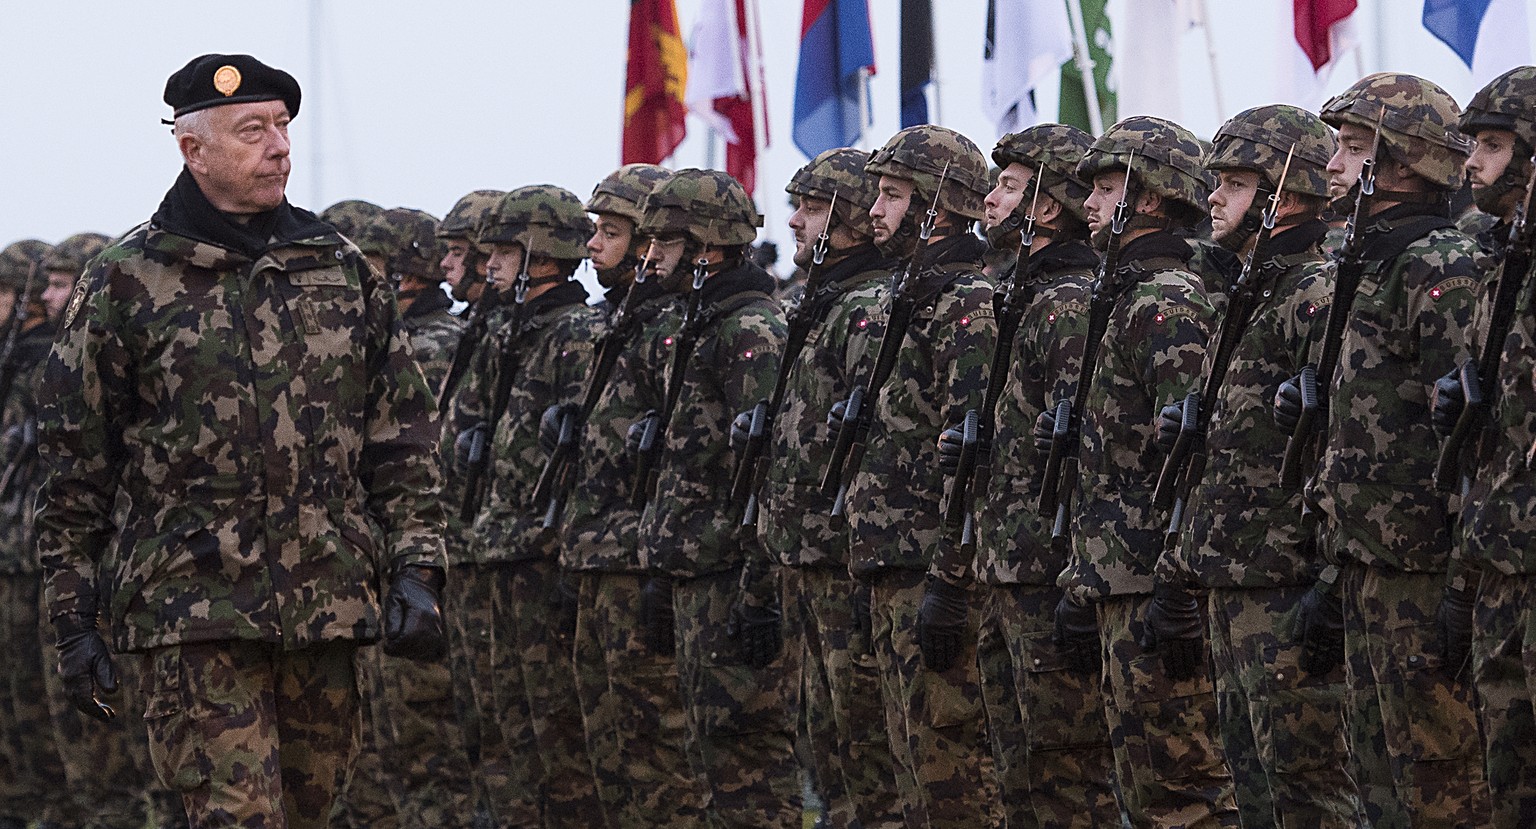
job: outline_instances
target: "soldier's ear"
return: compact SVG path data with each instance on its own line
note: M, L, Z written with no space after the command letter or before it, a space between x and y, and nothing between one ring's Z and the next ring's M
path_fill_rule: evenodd
M1162 199L1161 194L1145 189L1138 197L1133 213L1153 215L1161 215Z
M1037 222L1051 226L1060 215L1063 209L1061 204L1054 198L1042 192L1038 198L1035 211Z

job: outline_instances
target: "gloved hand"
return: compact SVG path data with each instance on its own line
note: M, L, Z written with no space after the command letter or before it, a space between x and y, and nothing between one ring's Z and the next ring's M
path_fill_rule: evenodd
M839 438L847 405L846 399L838 399L829 410L826 421L829 431L829 443L836 444Z
M1282 382L1277 388L1273 403L1273 420L1283 431L1293 432L1302 412L1302 398L1299 374Z
M1476 593L1475 589L1459 589L1446 587L1436 615L1440 633L1440 648L1445 672L1454 679L1459 677L1469 664L1473 635L1473 621Z
M557 579L555 608L558 628L562 635L574 637L576 630L580 590L576 575L569 571L562 570Z
M1033 432L1034 444L1037 451L1043 455L1050 455L1054 439L1055 423L1055 408L1045 408L1037 418Z
M390 656L429 662L441 660L447 653L446 632L439 599L446 579L442 568L424 565L405 565L395 573L384 603L384 653Z
M732 421L729 433L729 446L732 452L739 454L744 450L750 438L750 434L753 411L751 409L739 413Z
M1311 674L1328 674L1344 661L1344 643L1345 627L1342 596L1337 594L1332 585L1319 581L1301 599L1298 606L1296 639L1303 646L1299 661L1301 668Z
M656 655L669 656L675 655L675 621L673 605L673 584L670 578L658 574L643 579L640 589L640 616L641 636L647 648Z
M1193 679L1199 675L1203 660L1205 617L1198 594L1180 587L1159 583L1154 586L1153 597L1147 610L1140 644L1146 652L1159 652L1164 671L1171 681L1180 682Z
M560 436L561 425L565 418L576 413L579 408L575 403L553 404L545 409L540 418L538 440L541 450L548 454L553 454L557 448Z
M1064 595L1058 603L1055 614L1055 632L1053 641L1066 663L1069 671L1081 675L1090 675L1099 671L1102 660L1096 610L1092 605L1075 603L1070 596Z
M639 455L641 440L651 422L659 420L659 413L655 410L649 410L630 425L626 433L626 451L632 458Z
M484 451L489 438L489 424L484 421L479 421L459 433L455 439L454 450L454 458L456 466L460 471L467 471L472 463L472 456L477 440Z
M1436 381L1433 387L1431 402L1431 423L1436 434L1442 438L1446 438L1451 434L1465 407L1466 401L1458 366Z
M781 609L777 588L777 580L769 568L748 563L744 566L739 585L738 597L731 610L726 634L739 643L743 660L748 666L757 669L765 668L774 661L782 648Z
M872 643L873 633L872 602L871 589L868 583L859 581L854 585L850 600L852 617L853 633L861 638L864 643Z
M952 476L957 472L963 450L963 431L959 428L949 428L942 431L938 439L938 464L941 472L946 476Z
M1172 451L1182 430L1183 418L1183 403L1175 403L1163 407L1159 411L1155 441L1158 448L1166 453Z
M101 701L100 695L113 695L118 689L118 679L110 653L96 626L96 615L91 614L64 614L53 619L58 657L58 668L68 699L81 712L99 721L108 721L117 715L113 708Z
M917 619L917 639L926 666L930 671L945 672L952 667L962 652L966 635L969 604L969 590L965 586L952 584L940 578L929 576Z

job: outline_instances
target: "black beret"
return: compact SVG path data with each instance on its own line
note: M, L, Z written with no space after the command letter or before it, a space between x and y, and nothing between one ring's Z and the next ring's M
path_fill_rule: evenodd
M174 117L213 107L229 104L279 100L286 104L290 118L295 117L299 110L301 95L299 84L289 73L268 66L249 55L208 54L193 59L169 78L164 91L164 101L174 109Z

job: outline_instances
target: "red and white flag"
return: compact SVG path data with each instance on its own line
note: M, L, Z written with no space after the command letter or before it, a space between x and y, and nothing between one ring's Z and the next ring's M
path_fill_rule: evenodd
M705 0L692 33L689 58L687 103L691 112L703 120L726 144L726 171L738 180L750 194L755 191L756 163L759 148L768 146L768 134L760 33L755 0Z
M1353 53L1358 57L1359 38L1356 34L1352 17L1357 7L1357 0L1293 0L1293 29L1296 46L1292 51L1290 88L1282 91L1287 99L1313 110L1323 103L1323 89L1334 68L1342 62L1345 56Z

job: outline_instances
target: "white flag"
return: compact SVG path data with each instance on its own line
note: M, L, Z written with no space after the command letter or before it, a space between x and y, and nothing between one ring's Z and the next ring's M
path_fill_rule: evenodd
M1510 69L1531 63L1531 35L1527 13L1527 0L1491 0L1480 23L1471 69L1474 84L1480 88Z
M1119 113L1124 114L1146 114L1178 122L1183 119L1181 89L1180 54L1185 34L1198 23L1191 7L1181 0L1127 0L1123 7L1123 27L1117 19L1115 32L1116 52L1113 70L1116 74Z
M704 121L709 128L722 136L726 144L740 143L743 139L751 140L753 136L737 136L732 122L714 107L718 98L746 97L748 93L738 32L737 7L735 0L705 0L691 34L686 101L689 112Z
M1039 123L1039 115L1029 95L1042 81L1059 73L1061 65L1072 57L1071 33L1063 0L989 0L987 42L985 46L982 79L982 109L996 123L999 136Z

